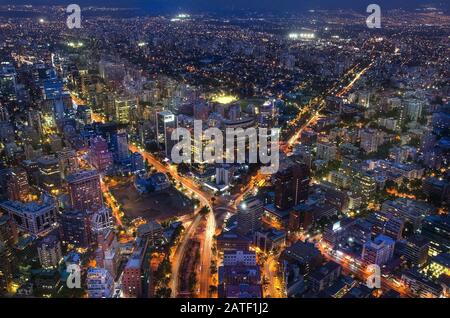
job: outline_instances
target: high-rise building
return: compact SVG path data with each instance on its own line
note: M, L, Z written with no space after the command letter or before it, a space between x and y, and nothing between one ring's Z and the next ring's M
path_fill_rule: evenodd
M97 211L103 207L103 196L100 183L100 176L96 170L84 170L72 174L67 177L67 180L72 207L77 210L82 211Z
M87 272L87 280L86 280L88 296L90 298L111 298L113 294L114 288L114 281L112 276L109 271L103 268L90 268Z
M0 203L0 209L10 215L18 228L32 235L43 235L55 228L57 220L57 208L55 200L51 197L47 195L43 195L39 201L24 203L17 201L7 201Z
M306 165L301 163L294 163L288 167L277 172L274 177L275 195L275 205L278 209L283 210L290 208L300 203L305 202L308 197L309 183L310 182L308 169Z
M337 155L337 147L335 144L327 142L318 142L317 145L317 159L323 160L327 162L331 161L336 159Z
M135 152L131 154L131 168L133 172L135 172L140 171L145 169L144 159L142 155L138 152Z
M263 203L258 199L253 197L243 201L240 205L237 215L238 228L237 229L240 234L245 235L249 233L253 233L261 227L262 223L263 207Z
M89 160L92 165L101 173L105 172L112 166L113 162L113 157L111 153L108 148L108 145L105 139L100 136L97 136L91 140L89 151Z
M58 152L57 156L59 161L59 165L61 174L61 178L64 179L70 174L78 170L79 166L77 155L75 150L68 148L66 148Z
M62 214L61 219L61 223L63 235L63 240L66 245L71 245L76 247L87 248L92 244L91 223L90 216L86 212L82 212L74 210L67 210Z
M140 252L135 252L132 256L128 261L124 269L122 279L123 293L126 298L139 298L142 293L142 279L141 275L142 255Z
M403 253L404 257L408 260L414 265L420 267L424 265L428 261L429 240L424 237L420 235L415 235L407 239Z
M37 248L39 260L42 268L46 269L51 268L57 268L60 261L61 261L62 257L61 245L59 239L53 235L49 235L44 238L37 244Z
M421 234L430 241L429 254L435 256L441 253L448 253L450 250L450 216L439 216L433 215L427 217L422 221Z
M364 244L362 254L362 259L368 264L375 264L380 266L386 264L392 259L394 251L395 241L391 239L391 238L381 234L374 239L374 241L369 241Z
M58 191L61 185L61 174L59 164L59 162L57 158L53 156L45 156L38 159L37 162L39 170L39 174L38 178L40 187L45 191L50 192Z
M166 157L170 159L171 157L171 153L173 146L178 142L171 139L172 134L178 126L177 119L175 115L171 111L167 111L158 112L156 115L156 127L157 141L163 148Z
M384 143L385 135L384 131L373 129L365 129L360 132L361 143L361 147L366 153L370 153L375 152L378 150L378 146L379 146Z
M126 124L130 122L130 117L131 109L136 106L136 100L132 98L124 97L119 97L114 100L114 119L118 122L124 124Z
M120 261L120 255L119 246L116 235L112 230L108 229L98 233L97 238L98 247L96 253L96 259L97 267L106 268L114 279L117 275Z
M0 66L0 97L10 101L15 101L17 98L17 76L16 71L14 67L11 63L6 62L2 62Z
M124 130L119 130L115 135L113 138L114 148L114 155L116 162L121 163L123 163L129 160L128 138L127 132Z
M30 193L30 189L28 181L28 175L24 169L17 168L12 170L9 176L8 185L8 197L10 201L25 201Z

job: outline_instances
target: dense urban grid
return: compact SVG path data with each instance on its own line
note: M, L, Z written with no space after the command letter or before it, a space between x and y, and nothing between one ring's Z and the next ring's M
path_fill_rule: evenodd
M0 297L161 298L175 297L268 298L438 298L450 295L450 169L450 16L439 8L425 7L412 11L392 10L383 13L382 28L370 29L366 25L367 12L313 10L282 15L252 13L224 16L201 14L146 15L129 9L83 7L82 28L67 28L65 7L2 5L0 15ZM258 163L218 163L201 160L190 164L173 162L171 133L182 126L194 134L194 120L201 120L204 128L281 128L279 168L275 174L262 174ZM200 144L192 143L192 153L198 153L212 141L202 136ZM244 149L252 147L244 135Z

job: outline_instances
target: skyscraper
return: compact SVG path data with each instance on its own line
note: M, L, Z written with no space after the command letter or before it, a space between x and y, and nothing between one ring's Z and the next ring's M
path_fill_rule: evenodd
M58 265L62 257L61 245L59 239L53 235L49 235L41 240L38 244L37 247L38 254L40 263L42 268L57 268Z
M177 141L172 141L171 138L172 133L177 127L177 119L175 115L170 111L164 111L156 113L156 126L157 140L160 145L162 145L166 157L170 159L171 157L171 152L173 147Z
M308 196L310 178L309 180L309 171L306 165L301 163L294 163L276 173L274 178L275 194L275 205L277 208L282 210L290 208L305 201Z
M74 173L68 176L67 179L72 206L75 209L81 211L97 211L103 207L103 197L101 189L100 180L100 176L96 170L86 170Z
M89 161L98 171L102 173L108 170L112 166L113 162L113 157L111 153L108 148L108 145L105 139L100 136L97 136L91 140L89 152Z
M26 171L23 169L18 168L11 171L10 176L8 182L8 196L9 200L14 201L25 201L30 193L30 189L28 181L28 177Z
M258 198L253 197L248 199L247 199L240 204L237 216L238 227L237 230L241 235L245 235L249 233L252 233L261 228L261 221L263 213L263 204Z

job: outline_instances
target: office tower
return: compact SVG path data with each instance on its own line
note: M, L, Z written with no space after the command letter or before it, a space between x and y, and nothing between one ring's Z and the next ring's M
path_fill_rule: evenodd
M140 171L145 169L144 160L143 156L139 153L138 152L134 152L131 156L131 166L132 172L135 172Z
M41 236L47 233L55 227L57 220L57 208L55 200L51 197L47 195L43 195L39 201L24 203L16 201L7 201L0 203L0 209L10 215L16 224L17 228L28 233L28 234Z
M0 122L4 122L9 121L9 114L7 109L6 106L5 106L0 103Z
M170 111L164 111L156 113L156 126L157 142L162 146L165 153L166 158L171 158L171 153L173 146L177 143L176 139L174 142L171 138L172 134L178 126L177 119L175 115Z
M223 164L216 167L216 184L219 185L223 185L228 186L230 185L233 174L232 170L232 166L227 164Z
M61 174L59 166L59 160L53 156L45 156L38 159L37 163L39 170L39 184L41 188L45 191L49 192L53 192L58 191L61 185Z
M89 268L87 272L87 277L86 281L88 296L90 298L110 298L113 296L114 286L114 281L112 276L109 271L103 268Z
M112 215L112 212L110 208L103 206L105 207L103 207L96 211L91 215L90 214L91 222L91 230L94 237L99 233L103 232L103 231L112 229L114 225L114 219Z
M108 148L108 145L105 139L100 136L97 136L91 140L89 151L89 161L100 173L104 173L106 171L112 166L113 162L113 157Z
M15 101L17 98L17 76L15 68L12 64L7 62L3 62L0 66L0 96L6 100L11 101Z
M97 211L103 207L103 196L100 183L100 176L96 170L84 170L72 174L67 176L67 180L72 207L77 210L82 211Z
M78 170L79 166L77 155L75 150L68 148L66 148L58 152L57 156L58 158L61 175L61 179L65 179L68 175Z
M91 223L90 216L86 212L82 212L74 210L67 210L62 214L61 219L61 226L63 234L63 239L65 244L75 246L73 247L88 248L92 244Z
M120 130L114 135L113 139L114 147L114 155L116 162L121 163L127 162L129 159L128 138L127 132L124 130Z
M277 172L274 177L275 195L275 205L278 209L282 210L290 208L300 203L305 202L308 197L309 183L310 182L308 169L306 165L301 163L294 163L286 168Z
M119 97L114 100L114 118L118 123L127 124L130 122L130 113L132 108L137 106L136 105L136 100L132 98L124 97Z
M96 259L97 267L106 268L114 279L117 275L120 261L120 256L119 245L115 233L110 229L98 233L97 238L98 247L96 253Z
M261 227L263 211L263 203L258 199L253 197L245 200L239 205L239 209L237 215L238 231L241 235L245 235L249 233L253 233Z
M376 237L373 241L369 241L364 244L362 253L362 257L363 261L370 265L371 264L375 264L380 266L386 264L392 259L394 250L395 242L391 238L381 234Z
M61 261L62 257L61 245L59 239L53 235L49 235L41 240L37 245L38 256L42 268L46 269L53 268L57 268L60 261Z
M7 188L8 188L8 199L11 201L25 201L28 197L30 193L30 189L28 181L28 176L25 170L20 168L17 168L12 170L9 176Z
M409 261L415 266L422 267L426 263L428 259L429 241L424 237L420 235L415 235L407 239L403 253L404 257Z
M258 122L258 126L264 128L273 128L278 126L278 111L276 106L275 105L275 100L266 100L258 109L257 114Z
M450 249L450 216L438 216L434 215L426 217L422 222L421 234L430 241L429 253L431 256L435 256L441 253L448 253Z
M389 237L396 241L400 240L403 236L403 232L405 227L405 222L402 218L396 217L391 215L388 219L384 225L384 234Z
M122 281L123 289L123 293L126 298L140 298L142 291L142 285L141 270L142 260L141 253L137 252L131 256L131 257L128 261L123 272Z

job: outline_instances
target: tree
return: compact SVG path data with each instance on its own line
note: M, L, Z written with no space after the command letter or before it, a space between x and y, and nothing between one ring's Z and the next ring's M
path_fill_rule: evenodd
M207 215L210 211L210 210L208 206L204 206L200 209L199 213L203 215Z

